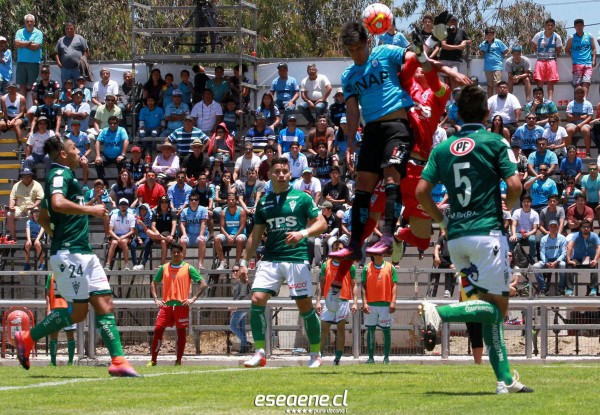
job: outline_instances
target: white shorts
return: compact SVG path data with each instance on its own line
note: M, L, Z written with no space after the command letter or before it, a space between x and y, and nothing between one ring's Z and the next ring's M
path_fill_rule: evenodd
M349 322L350 312L350 301L340 301L338 308L336 312L332 312L327 309L326 304L323 304L321 316L321 321L336 324L342 321Z
M78 253L72 254L67 250L61 250L50 257L50 263L56 283L57 290L64 299L68 302L86 302L92 295L112 293L106 274L98 258L95 254L82 254Z
M490 235L478 236L467 236L451 240L447 243L452 262L458 270L468 269L472 266L474 267L467 277L472 286L482 292L498 295L509 296L509 289L510 269L507 258L508 248L507 238L499 231L491 231Z
M313 293L312 282L312 276L307 261L301 264L297 263L277 262L260 261L257 267L254 281L252 285L252 291L268 292L277 295L283 282L287 282L291 298L297 298L312 297Z
M370 306L370 314L364 314L364 323L367 327L371 326L390 327L392 326L393 320L392 313L390 313L389 306Z

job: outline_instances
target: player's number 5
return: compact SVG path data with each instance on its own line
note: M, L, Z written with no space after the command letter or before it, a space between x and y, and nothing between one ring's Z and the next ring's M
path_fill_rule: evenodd
M466 176L462 176L460 171L466 169L470 169L470 165L469 161L464 163L457 163L453 165L455 186L457 188L461 188L464 183L465 186L464 191L464 195L460 194L457 194L457 198L462 207L468 206L471 198L471 188L472 188L470 179Z

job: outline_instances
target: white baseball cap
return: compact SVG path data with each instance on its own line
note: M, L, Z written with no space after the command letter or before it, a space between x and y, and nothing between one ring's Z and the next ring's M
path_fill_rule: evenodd
M5 41L6 43L7 39L3 36L0 36L0 41Z

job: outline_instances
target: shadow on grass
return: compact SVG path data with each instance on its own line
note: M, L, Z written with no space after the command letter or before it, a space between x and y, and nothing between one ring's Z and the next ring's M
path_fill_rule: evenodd
M400 372L393 370L388 370L382 369L370 372L354 371L347 371L342 373L344 376L349 375L372 376L389 375L393 376L396 375L400 376L411 375L417 375L417 372L409 371L404 371ZM339 376L341 373L333 371L331 372L319 372L315 371L313 374L317 377L330 376ZM302 375L308 376L312 374L307 373Z
M422 395L431 395L452 396L490 396L494 395L495 397L496 393L494 392L459 392L439 391L436 391L432 392L427 392Z
M97 376L93 376L71 375L65 375L50 374L46 375L36 375L28 376L28 378L35 379L48 379L46 380L55 379L98 379L98 377Z

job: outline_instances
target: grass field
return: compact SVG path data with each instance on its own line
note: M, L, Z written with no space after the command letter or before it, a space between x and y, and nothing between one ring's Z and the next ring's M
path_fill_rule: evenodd
M517 365L523 382L537 391L533 394L496 396L493 375L489 364L478 367L467 365L350 365L337 367L327 366L314 370L302 367L247 369L196 366L139 368L146 377L139 379L110 379L105 368L83 367L32 367L30 371L15 367L0 367L0 413L5 414L162 414L250 414L326 413L389 414L590 414L598 414L598 389L600 385L600 364L566 364ZM274 395L340 395L347 389L347 407L296 406L292 407L255 407L254 402L257 394ZM299 413L291 410L308 409Z

